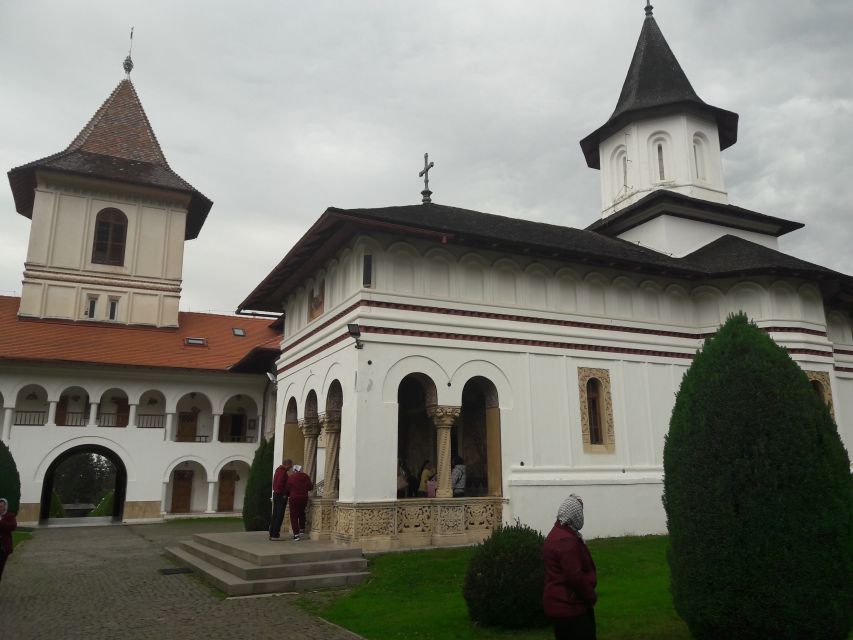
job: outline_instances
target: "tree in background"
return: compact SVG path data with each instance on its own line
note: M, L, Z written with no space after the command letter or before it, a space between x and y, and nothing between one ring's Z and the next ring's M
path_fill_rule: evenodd
M263 437L255 453L246 485L243 507L243 520L245 530L250 531L268 530L270 525L274 445L274 437L268 441Z
M61 497L63 503L97 504L105 495L114 488L116 479L116 470L115 465L102 455L84 452L73 455L62 462L57 468L54 475L54 488Z
M677 397L664 450L664 503L669 531L668 557L674 606L697 639L846 639L853 625L853 484L848 456L826 405L815 393L802 369L770 338L741 314L731 317L704 346L685 375Z
M7 445L0 440L0 496L8 500L8 510L14 513L18 512L20 505L20 478L15 461Z

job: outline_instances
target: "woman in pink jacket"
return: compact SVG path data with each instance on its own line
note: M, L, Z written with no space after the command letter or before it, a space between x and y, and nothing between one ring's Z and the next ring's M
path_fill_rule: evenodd
M594 608L597 598L595 588L597 584L595 564L580 532L584 524L583 501L572 493L560 506L557 516L557 520L545 541L543 551L545 570L545 583L543 597L544 614L553 620L556 640L596 640Z

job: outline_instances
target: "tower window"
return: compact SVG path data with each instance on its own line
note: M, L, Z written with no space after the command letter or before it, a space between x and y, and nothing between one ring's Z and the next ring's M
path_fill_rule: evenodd
M85 314L88 318L93 319L95 318L96 309L97 301L97 297L93 296L89 296L87 300L87 305Z
M594 378L590 378L587 383L587 406L589 422L589 436L590 444L596 445L603 444L601 421L601 413L600 403L601 399L600 384L598 380Z
M578 368L578 384L580 395L581 433L585 453L615 453L615 438L613 420L613 411L609 371L602 369Z
M628 183L628 166L627 155L622 155L622 186L627 189Z
M657 146L658 174L660 182L665 180L665 174L664 161L663 146L660 142Z
M374 286L373 277L373 256L370 254L365 254L363 258L363 287L370 288Z
M108 317L111 320L117 320L117 309L119 301L117 298L110 298L109 302Z
M705 155L703 139L699 135L695 135L693 141L693 149L695 173L696 179L702 181L706 180Z
M92 263L123 266L124 260L127 225L127 218L122 212L116 209L109 208L99 212L96 219L92 258Z

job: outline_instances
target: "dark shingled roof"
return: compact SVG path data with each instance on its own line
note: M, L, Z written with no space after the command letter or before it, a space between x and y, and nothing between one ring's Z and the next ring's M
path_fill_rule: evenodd
M714 202L696 198L666 189L656 189L634 203L589 225L586 229L610 236L618 236L626 231L661 215L667 215L750 231L776 237L804 227L803 223L771 216L728 204Z
M599 143L620 129L631 120L669 113L688 111L708 116L716 121L719 134L720 148L724 149L734 144L737 139L738 114L709 105L697 95L661 32L653 16L649 13L644 22L635 50L616 108L607 122L580 142L588 167L600 168Z
M42 170L105 179L187 193L190 197L185 238L190 239L197 237L213 203L173 171L168 164L131 81L124 78L65 150L13 169L8 173L17 211L27 217L32 217L37 171Z
M357 209L329 208L271 272L240 305L238 309L280 312L282 300L355 235L368 232L385 232L411 237L427 237L439 242L560 261L587 263L613 268L688 279L704 279L738 274L764 272L837 278L853 292L853 278L816 266L748 241L727 236L684 258L675 258L629 242L592 231L518 219L432 203L405 206Z

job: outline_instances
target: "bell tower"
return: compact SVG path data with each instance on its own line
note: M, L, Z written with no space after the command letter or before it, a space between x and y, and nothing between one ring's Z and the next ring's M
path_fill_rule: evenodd
M167 162L129 76L133 66L129 55L124 64L126 75L65 150L13 169L8 174L17 212L32 220L18 316L168 327L177 327L182 277L183 242L197 237L213 203L173 171Z
M645 20L615 109L606 123L582 140L581 144L588 166L601 171L602 218L607 217L636 202L656 190L665 189L695 198L723 204L728 203L722 168L721 151L737 141L738 114L707 104L697 95L657 25L651 4L647 2Z

